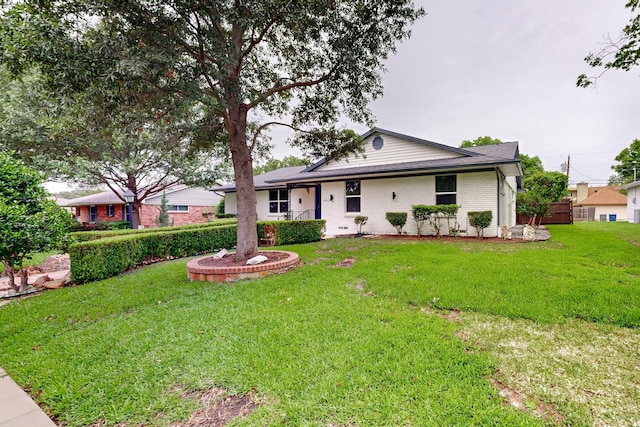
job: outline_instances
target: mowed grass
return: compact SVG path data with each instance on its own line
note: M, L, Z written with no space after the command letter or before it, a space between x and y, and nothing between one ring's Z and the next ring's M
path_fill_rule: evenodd
M100 282L59 290L0 307L0 365L60 422L73 427L92 424L163 425L187 419L198 403L184 397L184 392L222 386L229 394L248 393L261 405L251 416L233 420L230 425L388 426L393 425L547 425L554 421L504 405L490 377L521 387L510 370L498 375L513 356L500 349L496 328L501 329L507 342L519 331L514 322L529 322L534 329L564 328L573 331L567 342L579 336L582 324L591 324L630 334L633 343L640 325L640 259L637 255L640 226L618 223L551 227L552 241L532 244L467 242L401 241L370 239L339 239L282 248L298 252L305 264L286 274L229 285L188 282L183 261L163 263ZM521 388L535 402L552 404L567 418L567 424L580 425L615 419L618 425L633 424L631 395L622 393L616 414L600 418L589 414L589 403L568 400L566 388L556 398L542 390ZM459 324L445 318L437 309L468 311ZM350 268L335 266L348 257L356 260ZM620 353L628 364L637 362L632 354Z

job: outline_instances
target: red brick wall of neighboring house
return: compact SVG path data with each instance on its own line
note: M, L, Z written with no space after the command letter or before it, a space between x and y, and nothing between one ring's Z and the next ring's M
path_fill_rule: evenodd
M114 216L107 216L108 210L107 205L97 205L97 222L119 221L123 219L122 214L122 205L114 205ZM79 222L89 223L90 216L89 211L91 206L78 206L76 212L79 213Z
M207 217L203 216L203 213L210 213L214 211L214 207L206 206L189 206L189 212L169 212L169 224L172 220L175 226L209 222L208 221ZM146 228L157 227L155 220L159 213L159 206L151 205L142 205L140 211L141 224Z

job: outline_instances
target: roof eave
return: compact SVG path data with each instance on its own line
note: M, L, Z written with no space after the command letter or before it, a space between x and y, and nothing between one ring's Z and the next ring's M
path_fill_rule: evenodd
M398 175L418 175L424 173L434 174L439 173L449 173L457 171L465 171L481 169L485 169L490 170L497 166L516 163L510 159L503 161L497 161L482 163L477 163L466 165L423 167L390 169L383 171L371 171L349 172L320 176L301 177L297 179L285 179L266 181L274 184L301 183L331 181L348 178L369 177L392 177ZM522 167L517 163L520 172Z

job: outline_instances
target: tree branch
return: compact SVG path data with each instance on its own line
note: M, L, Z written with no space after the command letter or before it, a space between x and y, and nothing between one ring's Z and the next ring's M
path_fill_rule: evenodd
M337 69L337 66L333 66L327 73L321 77L315 80L311 80L298 82L294 82L286 85L274 86L256 99L251 102L247 105L249 109L253 108L257 105L265 101L270 97L275 94L295 88L308 87L312 86L317 85L330 79L333 75Z
M312 134L312 132L299 128L287 123L281 122L274 121L268 122L263 124L257 128L254 134L251 145L249 150L252 152L257 143L259 135L263 130L272 125L277 125L287 127L298 132L300 132L308 134Z

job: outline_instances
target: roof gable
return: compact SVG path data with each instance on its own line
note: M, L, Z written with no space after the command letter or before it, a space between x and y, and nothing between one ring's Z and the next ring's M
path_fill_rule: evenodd
M430 141L378 128L373 128L362 136L365 150L364 155L351 155L346 159L338 161L328 161L322 160L310 167L306 171L325 171L359 167L363 167L405 163L409 160L414 161L427 161L479 156L479 154L470 150L453 147Z

